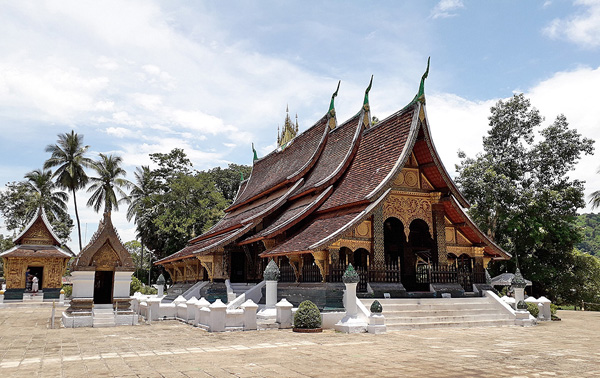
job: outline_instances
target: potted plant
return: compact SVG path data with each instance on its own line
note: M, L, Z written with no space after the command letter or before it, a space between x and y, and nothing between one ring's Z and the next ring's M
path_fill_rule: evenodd
M321 323L321 316L320 312L315 304L309 300L306 300L301 303L298 309L295 314L294 319L294 326L293 331L307 333L322 332Z

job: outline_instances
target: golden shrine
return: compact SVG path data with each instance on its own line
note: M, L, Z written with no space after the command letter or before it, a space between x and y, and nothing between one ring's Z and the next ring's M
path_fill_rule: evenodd
M497 245L471 221L464 211L469 205L444 167L434 145L427 117L424 84L429 67L421 80L419 91L410 103L376 124L371 123L369 98L370 84L365 92L362 106L354 116L341 124L337 122L334 100L338 92L333 93L328 112L312 126L284 144L268 155L254 161L251 176L241 182L237 195L222 220L205 233L190 240L184 249L157 262L169 273L174 283L183 286L202 280L218 283L228 279L232 282L260 282L269 258L276 260L281 272L281 282L309 288L307 296L312 298L321 287L326 291L340 283L347 264L353 264L360 276L358 290L380 296L385 292L400 297L416 292L434 296L444 291L460 296L478 290L478 286L486 283L486 267L491 259L507 259L511 256Z
M62 278L66 270L67 264L73 255L72 251L61 248L61 242L54 232L42 208L40 208L26 227L14 240L14 247L0 254L3 260L6 283L5 299L22 300L24 292L31 291L31 281L34 276L38 279L39 290L44 299L55 299L59 298L62 282Z

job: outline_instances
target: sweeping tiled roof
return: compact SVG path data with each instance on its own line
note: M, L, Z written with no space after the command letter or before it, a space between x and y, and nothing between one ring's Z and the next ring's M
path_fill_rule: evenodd
M400 158L406 143L416 107L416 105L403 112L397 113L382 121L372 128L364 132L355 157L334 192L319 210L325 210L355 202L366 200L368 195L388 176Z
M328 184L331 180L335 179L336 174L342 174L344 164L350 160L353 149L361 134L360 114L358 114L347 121L330 132L324 149L320 157L315 166L307 176L304 185L295 192L294 195Z
M323 117L310 128L295 138L283 148L255 161L250 178L242 182L232 205L227 209L224 218L207 232L191 240L186 248L158 262L169 262L204 253L230 245L243 245L267 238L275 245L260 254L261 257L315 251L325 248L363 220L388 196L393 182L413 153L426 178L433 186L452 201L444 204L466 228L477 230L467 231L472 241L486 246L486 252L494 256L507 257L505 253L477 229L461 209L469 206L456 187L441 162L431 139L425 108L422 79L419 95L405 107L373 126L369 125L370 114L367 94L361 112L338 126L328 122L328 116ZM333 95L330 114L334 114Z
M292 237L270 250L261 254L261 257L265 257L291 253L299 253L312 251L310 246L316 243L330 235L346 225L357 216L360 212L353 212L334 217L330 217L317 219L312 222L305 228Z
M326 122L326 117L323 117L313 126L292 140L284 149L276 151L256 161L253 166L251 175L245 187L244 191L239 194L232 205L225 211L232 211L246 202L264 194L264 193L274 189L279 185L288 181L293 182L297 180L312 167L319 155L328 132L328 128Z

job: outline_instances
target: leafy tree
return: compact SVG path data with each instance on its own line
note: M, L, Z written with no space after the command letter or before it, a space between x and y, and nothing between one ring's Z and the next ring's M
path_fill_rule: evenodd
M24 175L28 182L26 182L33 196L37 208L44 208L48 216L58 218L60 214L67 212L67 206L66 201L69 199L67 193L59 190L57 185L52 180L52 171L36 169Z
M204 232L223 216L223 209L227 206L227 202L215 187L214 183L206 172L198 172L195 176L182 174L171 182L168 191L161 196L153 223L157 228L157 235L163 242L162 248L157 249L159 257L167 256L183 248L189 239Z
M13 182L6 184L6 189L0 193L0 213L4 219L5 226L10 231L21 231L28 223L37 210L40 202L41 195L34 189L30 183L23 181L21 182ZM69 240L71 231L73 227L73 221L67 212L58 206L50 207L52 203L44 199L42 201L50 223L58 237L64 241Z
M600 257L600 214L595 214L591 213L589 214L582 214L577 217L576 224L583 234L583 238L576 248L582 252Z
M471 159L459 151L461 162L457 167L458 175L456 180L465 195L472 205L469 214L481 228L500 245L512 254L518 253L524 275L535 282L534 291L557 297L560 291L569 289L554 286L567 273L566 268L571 262L571 252L581 236L574 222L577 209L584 207L583 182L569 179L568 175L583 154L593 154L593 141L583 137L574 130L568 128L567 119L560 114L551 125L539 131L542 140L536 141L535 134L544 119L521 93L506 101L499 101L491 110L488 135L483 139L484 152ZM506 263L499 263L494 267L497 271L507 269Z
M216 167L208 171L217 188L228 202L231 203L237 194L241 180L249 178L252 168L249 166L230 163L227 168Z
M32 210L36 209L35 199L31 194L29 185L22 181L20 182L10 182L6 184L5 190L0 192L0 212L4 220L5 226L9 231L16 230L21 230L29 222Z
M80 136L72 130L70 134L59 134L57 144L46 146L46 152L51 153L51 157L44 163L44 169L58 167L54 174L57 180L59 187L70 190L73 198L78 229L79 245L81 251L82 248L81 227L78 212L76 197L76 191L83 188L87 185L88 178L84 168L89 167L93 164L92 160L85 156L89 146L83 146L83 136Z
M12 238L6 237L4 235L0 234L0 252L6 251L14 246L14 243L12 242ZM3 269L3 259L0 258L0 276L1 278L4 274Z
M169 183L181 175L188 175L192 174L192 164L183 150L178 148L175 148L167 154L159 153L154 153L149 155L152 161L158 165L157 169L153 170L152 174L157 183L162 184L164 188L168 187Z
M105 212L111 212L113 209L118 210L119 203L128 202L128 195L121 189L130 187L130 182L123 178L126 174L125 170L121 168L122 158L118 156L99 154L100 160L91 166L97 173L99 177L91 177L90 180L92 183L88 189L87 192L92 194L87 203L88 206L92 206L97 213L102 206Z

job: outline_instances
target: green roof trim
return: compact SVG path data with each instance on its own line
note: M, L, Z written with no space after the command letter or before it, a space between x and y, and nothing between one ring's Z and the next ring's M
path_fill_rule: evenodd
M369 103L369 98L368 96L372 86L373 79L373 75L372 74L370 82L368 86L365 91L364 102L363 100L363 105L368 105Z
M334 102L335 97L337 97L341 82L341 79L338 83L336 91L332 94L329 110L330 112L335 109Z

